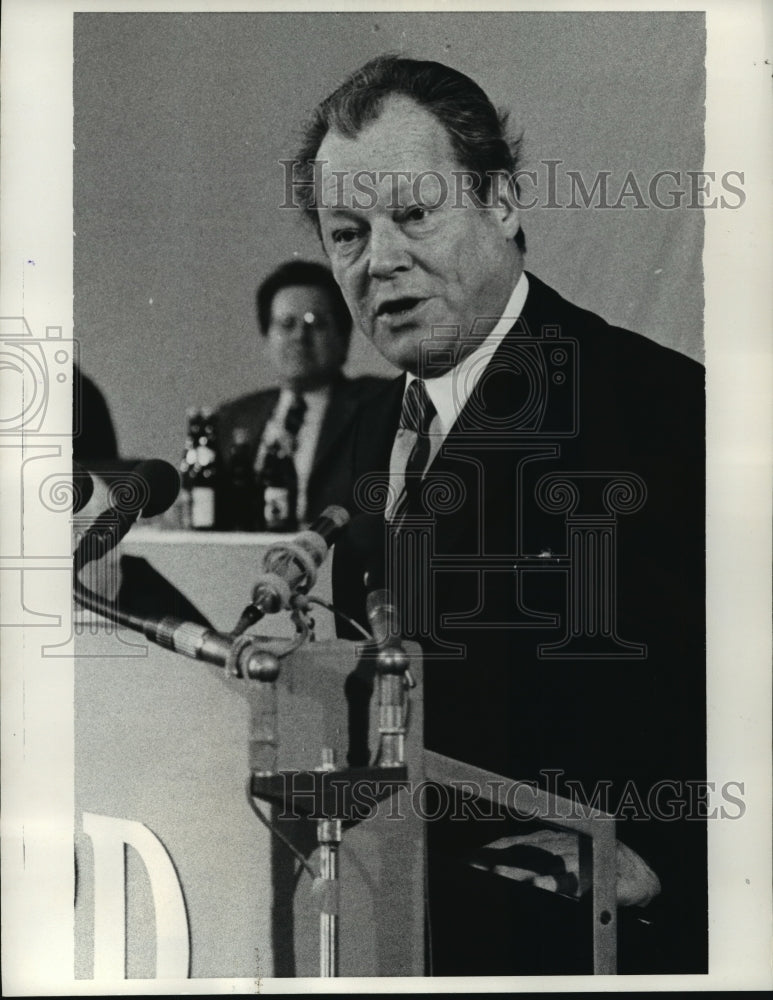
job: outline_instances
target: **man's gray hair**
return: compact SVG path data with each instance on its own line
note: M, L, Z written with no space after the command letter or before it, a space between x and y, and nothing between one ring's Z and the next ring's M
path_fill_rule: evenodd
M490 193L493 175L501 172L513 179L513 190L517 193L516 176L520 139L510 139L507 134L507 113L497 111L481 87L463 73L437 62L417 60L386 54L375 58L350 75L336 90L317 106L305 128L302 144L295 162L298 195L301 206L319 231L316 207L314 176L314 162L324 138L330 131L352 139L379 117L386 99L396 95L410 98L429 112L444 126L460 167L474 178L473 195L483 204ZM520 228L514 240L521 250L526 249L523 234Z

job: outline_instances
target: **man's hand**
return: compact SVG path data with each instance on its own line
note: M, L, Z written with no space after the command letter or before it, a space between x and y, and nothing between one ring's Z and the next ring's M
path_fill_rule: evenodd
M580 873L578 835L564 831L546 829L523 835L504 837L474 852L468 859L472 866L549 891L578 898L591 887L586 875ZM618 906L645 906L661 892L660 880L638 854L617 840L616 864L617 874L616 883Z

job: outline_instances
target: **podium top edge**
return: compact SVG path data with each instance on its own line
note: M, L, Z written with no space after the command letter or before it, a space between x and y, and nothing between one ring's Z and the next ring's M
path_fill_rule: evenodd
M171 530L137 525L121 543L121 551L127 551L136 545L158 544L165 545L216 545L264 548L277 543L291 540L295 537L295 533L286 534L262 532L221 532L190 530Z

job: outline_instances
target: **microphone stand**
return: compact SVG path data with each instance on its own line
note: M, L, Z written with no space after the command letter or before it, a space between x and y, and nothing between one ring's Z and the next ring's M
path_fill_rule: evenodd
M255 636L243 636L232 638L214 630L170 616L159 618L143 618L124 611L88 589L75 577L73 591L76 601L87 609L116 624L140 633L154 643L173 652L223 668L229 676L254 680L269 680L274 668L271 661L273 657L260 643L260 638Z
M339 888L338 877L338 851L342 838L342 819L319 819L317 823L317 834L320 847L320 883L324 888L323 899L320 911L320 977L325 978L337 977L339 973L338 961L339 949L338 905Z
M406 695L409 659L398 639L393 637L377 652L376 663L379 679L379 706L380 766L385 769L391 768L405 772ZM338 849L342 840L342 820L340 816L335 818L321 818L317 820L317 836L320 847L320 878L321 891L320 926L320 976L324 978L338 977L339 934L338 917L339 890ZM323 750L322 770L335 774L333 750Z
M320 898L320 977L325 978L337 977L339 973L339 927L338 923L340 886L338 874L338 851L342 838L342 822L340 818L328 818L322 817L317 820L317 839L320 846L320 873L316 884ZM321 771L335 772L334 751L330 748L323 748Z

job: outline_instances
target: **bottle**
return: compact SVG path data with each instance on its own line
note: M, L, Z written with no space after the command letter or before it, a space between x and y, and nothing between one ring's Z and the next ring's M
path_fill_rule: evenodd
M234 429L229 455L228 471L227 511L223 527L236 531L253 531L257 529L259 516L258 503L258 490L253 468L253 456L246 428L238 427Z
M216 431L216 419L211 410L203 408L200 412L199 434L196 444L196 459L191 484L191 527L196 530L216 530L218 526L218 490L220 483L220 463L218 451Z
M192 493L193 485L196 475L197 453L196 449L201 430L201 414L197 408L190 408L186 411L187 423L186 440L179 468L181 488L178 504L180 516L180 526L185 529L190 529L192 525Z
M260 514L260 525L263 530L274 532L292 532L297 530L297 501L298 487L296 471L292 456L288 450L283 450L281 443L277 441L269 445L256 477Z

